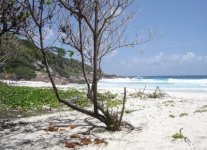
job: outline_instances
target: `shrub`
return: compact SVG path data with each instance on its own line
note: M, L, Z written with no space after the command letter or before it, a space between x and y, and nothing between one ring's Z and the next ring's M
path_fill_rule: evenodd
M13 109L28 110L32 108L42 108L42 106L47 106L51 108L59 108L63 106L57 101L55 96L53 92L53 90L49 89L38 88L26 87L20 87L8 86L2 83L0 83L0 93L1 93L0 97L0 101L9 108ZM74 89L70 89L66 91L60 91L60 96L65 99L70 99L74 97L80 97L74 103L78 105L83 106L89 105L85 99L86 98L84 92L79 91Z
M31 68L24 66L18 66L16 67L11 67L7 68L7 71L10 73L12 73L16 75L18 80L21 79L29 80L35 77L36 75L34 71L34 70L31 69Z
M186 113L182 113L181 112L180 117L187 116L189 115Z
M172 135L172 138L175 139L185 139L185 137L182 133L183 128L182 127L179 131L179 134L178 132Z

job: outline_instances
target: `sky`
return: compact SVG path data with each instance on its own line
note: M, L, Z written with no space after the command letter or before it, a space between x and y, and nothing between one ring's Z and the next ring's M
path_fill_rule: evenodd
M124 48L114 51L104 59L102 66L104 72L110 74L125 75L142 76L165 75L207 75L207 10L207 0L135 0L131 9L140 12L129 25L127 31L128 36L133 36L134 32L140 34L140 37L146 37L147 35L146 29L150 28L153 32L153 36L149 42L139 45L134 48Z

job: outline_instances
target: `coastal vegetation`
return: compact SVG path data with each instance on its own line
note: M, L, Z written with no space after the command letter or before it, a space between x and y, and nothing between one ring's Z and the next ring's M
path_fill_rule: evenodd
M152 92L145 92L145 88L146 88L145 86L144 90L141 91L141 90L135 92L130 94L131 97L136 98L144 99L149 98L156 99L157 98L161 98L166 96L166 92L165 94L159 87L155 87L157 88Z
M188 113L182 113L181 112L180 117L187 116L188 116Z
M194 113L202 113L207 112L207 105L203 105L203 106L196 110Z
M176 140L179 139L184 139L185 137L182 133L183 128L181 128L178 133L177 131L176 133L172 135L172 138Z
M46 72L42 59L42 55L39 49L34 46L30 41L23 39L18 38L17 36L12 35L8 35L6 36L1 37L1 51L0 56L2 59L5 55L8 57L4 66L0 67L0 75L1 79L19 80L23 79L25 80L38 79L38 81L50 81L46 78L40 77L45 74L46 74ZM69 57L66 58L64 57L67 55L69 56L69 53L64 54L66 53L61 54L61 50L65 51L66 50L56 47L51 47L51 51L47 52L47 59L50 66L52 66L51 69L54 75L59 76L62 78L66 78L66 79L65 83L70 82L78 82L83 76L81 70L81 64L79 61ZM92 71L92 69L90 66L85 64L85 67L88 73ZM37 74L39 73L40 75Z
M53 91L51 88L44 88L24 87L8 86L8 85L0 82L0 104L1 102L0 111L0 118L12 117L17 117L17 115L27 116L37 114L35 115L40 114L37 112L41 112L42 114L54 111L58 111L66 109L67 107L57 101ZM61 96L65 99L70 99L74 97L78 97L78 99L74 99L72 102L78 106L82 108L89 107L93 106L92 105L91 101L86 97L86 94L84 90L79 90L72 88L65 90L60 90L59 92ZM110 108L117 107L122 104L121 103L121 99L116 95L118 94L113 94L109 92L105 92L107 93L99 93L98 96L98 100L105 105ZM8 112L13 112L15 111L17 113L13 114L12 114Z
M5 84L0 82L0 104L1 102L0 110L0 114L1 114L0 118L4 118L8 117L8 118L12 117L17 117L17 115L21 115L26 116L30 115L39 114L38 112L45 113L51 112L48 110L63 110L64 106L63 104L58 103L52 89L48 88L41 88L25 87L21 87L9 86ZM86 101L85 92L75 89L69 89L65 91L64 90L60 90L60 92L61 96L67 99L69 99L74 96L78 96L80 100L76 101L73 102L81 107L83 107L90 106L90 102ZM12 111L10 112L16 112L15 114L11 114L8 112ZM6 116L8 115L6 114L10 115L12 116Z

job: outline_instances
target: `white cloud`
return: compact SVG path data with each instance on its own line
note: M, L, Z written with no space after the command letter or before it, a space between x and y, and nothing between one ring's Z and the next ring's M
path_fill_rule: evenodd
M184 54L175 54L167 55L162 52L157 55L151 57L145 58L132 57L132 58L127 61L125 61L125 63L133 65L136 65L138 63L145 63L150 65L157 64L174 64L181 63L179 64L186 63L195 63L193 62L202 63L206 63L207 61L207 56L202 56L196 55L196 54L192 52L188 52Z
M122 69L118 73L124 72L123 73L127 72L133 74L139 74L164 75L183 74L181 75L190 74L207 74L207 72L204 68L206 67L207 63L207 55L203 55L203 56L197 54L193 52L187 52L183 54L166 54L163 52L151 57L146 57L144 58L143 56L139 57L140 56L134 57L134 56L127 60L120 60L119 63L114 64L114 68L118 68Z
M186 54L182 55L181 60L184 61L190 61L194 59L197 59L196 55L192 52L187 52Z

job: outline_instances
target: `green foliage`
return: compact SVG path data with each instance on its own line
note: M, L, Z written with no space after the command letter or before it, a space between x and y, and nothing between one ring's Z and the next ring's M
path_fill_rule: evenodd
M66 54L65 49L58 47L51 47L51 51L52 51L57 53L57 57L62 57L62 59L65 55Z
M41 51L30 42L28 40L20 39L16 37L15 36L16 42L12 42L12 40L7 40L6 38L2 38L2 43L5 43L5 53L9 53L11 56L7 62L5 67L1 70L0 71L7 74L12 73L16 76L20 76L20 79L26 79L26 80L30 79L35 76L34 75L35 70L36 71L45 72L45 71L42 60L42 55ZM51 47L51 48L47 53L47 59L50 66L53 66L53 71L63 77L69 78L72 77L77 77L75 78L82 76L81 63L75 59L71 59L65 58L66 51L62 48L56 47ZM91 66L85 65L86 69L86 72L91 72L93 68L89 67ZM74 54L73 52L69 52L71 58ZM27 71L23 74L29 74L27 75L22 75L22 71Z
M117 106L122 104L122 101L119 99L114 99L110 100L107 100L106 105L106 106L110 108L117 107Z
M172 135L172 137L175 141L176 140L182 139L190 145L191 144L193 143L187 138L189 137L184 136L182 133L183 128L182 127L179 131L179 133L176 133Z
M195 113L200 113L207 112L207 105L205 105L201 107L194 112Z
M43 106L47 106L51 108L61 108L62 105L57 101L52 89L33 88L31 87L18 87L8 86L2 83L0 83L0 94L1 92L0 99L1 103L8 107L8 108L12 109L29 110L35 108L40 108ZM85 99L86 101L85 94L86 93L73 89L69 89L71 90L64 91L60 91L60 96L65 99L70 99L77 96L81 99L77 99L74 103L81 106L85 106L89 103L86 104Z
M114 94L109 91L108 92L102 93L98 93L98 99L102 101L107 101L107 100L116 98L118 94Z
M60 94L61 98L66 99L78 98L71 101L73 102L73 103L81 107L87 107L91 106L92 102L91 104L91 101L86 98L86 93L82 91L80 91L76 89L72 88L72 89L65 91L60 91Z
M182 128L179 130L180 131L172 135L172 138L176 140L179 139L184 139L185 141L189 140L188 141L190 140L182 134L182 132L183 128Z
M186 113L182 113L181 112L180 117L187 116L189 115Z
M8 73L16 74L17 76L18 81L20 79L24 79L29 80L35 77L36 75L34 71L34 70L31 69L31 68L24 66L16 66L18 67L13 67L7 68Z
M74 54L74 52L72 51L70 51L69 55L71 58Z
M26 19L29 18L30 14L29 10L28 12L25 12L22 17L24 18L22 19Z
M108 107L112 107L110 108L115 107L119 105L123 103L122 102L121 100L117 98L117 94L114 94L108 91L109 92L102 93L98 93L98 101L103 102L101 103L107 106Z
M46 0L45 3L46 4L48 5L52 3L52 0Z
M183 133L176 133L172 135L172 138L177 139L183 139L185 137L181 134Z

